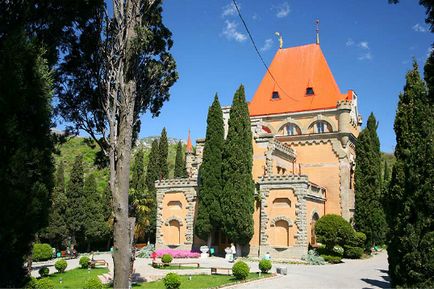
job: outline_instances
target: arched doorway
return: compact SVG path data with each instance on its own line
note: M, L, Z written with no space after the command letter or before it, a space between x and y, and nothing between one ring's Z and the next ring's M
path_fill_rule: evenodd
M318 221L319 217L319 216L316 212L312 215L311 226L311 239L310 241L311 245L315 245L317 243L315 229L316 222Z
M169 223L169 227L167 237L168 238L167 243L171 245L176 245L181 243L180 240L180 224L178 220L171 220Z
M287 221L285 220L279 220L275 222L274 229L274 245L280 247L288 247L289 245L289 225Z

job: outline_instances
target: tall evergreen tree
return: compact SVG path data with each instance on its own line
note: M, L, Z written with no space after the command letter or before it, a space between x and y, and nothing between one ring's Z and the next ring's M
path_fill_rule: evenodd
M86 201L84 191L84 180L83 163L83 159L82 155L78 155L75 159L71 172L69 181L67 187L66 192L67 200L66 219L68 226L68 230L72 239L72 243L75 245L78 237L83 233L83 229L86 211L83 205Z
M216 95L213 102L208 111L206 138L203 154L203 159L199 171L199 184L198 205L197 218L195 224L195 234L203 240L207 240L210 246L213 231L220 229L222 225L223 216L220 204L220 200L222 196L222 157L224 142L224 126L222 110L217 95Z
M111 241L112 237L111 237L113 229L113 216L112 207L113 209L112 202L112 195L110 189L110 185L108 182L102 194L102 201L103 207L102 205L102 210L104 217L105 223L106 221L108 231L107 240L107 245L106 247L108 251L110 248Z
M164 179L168 178L169 174L168 165L168 144L167 133L165 128L163 128L160 138L159 143L159 177L160 179Z
M148 239L153 243L155 242L156 215L157 210L155 182L159 179L160 164L159 153L159 144L157 140L154 140L152 143L151 150L149 155L149 159L147 167L146 178L146 184L149 194L149 200L150 198L149 204L151 209L150 212L150 221L149 225L146 230L145 234Z
M97 186L95 176L91 173L85 180L83 192L84 194L84 202L83 204L85 217L83 221L83 230L84 238L87 244L87 250L89 251L92 242L99 241L103 240L108 235L109 231L108 225L104 217L104 211L103 206L102 197L97 190Z
M248 109L245 97L244 87L242 84L235 93L230 113L228 133L223 152L222 173L223 186L221 202L221 207L223 218L224 231L229 238L238 245L246 245L251 239L253 235L254 188L254 183L252 179L252 165L253 153L251 127Z
M356 148L357 164L355 174L355 206L354 219L356 229L365 233L367 237L365 246L369 248L374 244L383 244L385 240L385 234L387 230L385 218L382 203L382 178L381 161L380 142L376 131L377 125L375 117L372 112L368 119L367 126L359 135Z
M35 234L47 225L51 192L54 184L53 179L54 166L52 157L53 145L50 133L51 117L51 76L41 50L36 47L33 42L28 40L20 30L10 31L6 35L1 32L6 22L0 21L0 100L0 186L1 190L0 219L0 287L21 287L27 273L23 266L26 256L30 254ZM10 11L1 11L0 19L8 15ZM2 1L0 6L12 3Z
M433 191L434 183L434 88L433 76L434 56L432 52L425 66L425 83L420 77L416 60L413 64L413 69L407 73L404 91L400 95L394 126L397 142L395 150L396 163L393 168L392 176L386 199L386 215L390 231L388 249L389 271L392 287L412 287L429 288L434 287L434 195Z
M174 177L177 178L181 178L185 177L185 170L184 166L185 166L183 155L182 143L180 140L177 145L176 155L175 160Z
M43 229L40 235L43 238L50 240L50 243L55 245L57 248L61 248L64 241L68 235L67 224L65 218L65 214L67 206L67 199L65 193L64 166L63 162L60 162L57 169L55 181L55 187L52 194L51 199L51 204L49 216L49 222L47 227Z

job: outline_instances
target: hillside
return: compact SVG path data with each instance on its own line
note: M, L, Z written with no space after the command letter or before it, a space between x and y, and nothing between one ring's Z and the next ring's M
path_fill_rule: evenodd
M95 174L97 181L99 191L103 190L107 184L109 171L108 168L100 169L94 164L99 148L95 142L91 141L92 147L88 145L85 138L76 136L78 137L70 137L66 142L58 146L59 154L55 154L54 157L57 164L62 161L64 162L65 172L65 180L68 181L70 173L76 155L83 154L84 168L85 176L91 173ZM172 138L168 138L169 148L168 162L169 164L169 176L172 177L174 173L174 168L176 152L176 147L179 140ZM150 136L137 141L136 146L133 150L133 154L140 146L145 150L145 171L148 161L148 157L153 139L158 139L158 137ZM134 161L134 155L132 159Z

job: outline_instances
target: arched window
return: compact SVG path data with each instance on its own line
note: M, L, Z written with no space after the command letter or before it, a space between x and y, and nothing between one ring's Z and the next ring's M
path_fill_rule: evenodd
M285 135L290 136L295 135L299 135L301 134L301 130L300 129L296 124L292 123L287 123L281 127L279 131L279 135Z
M309 127L310 134L311 133L323 133L332 132L332 128L330 124L326 121L320 120L315 122Z
M316 222L318 221L319 217L319 215L315 212L312 217L311 224L311 238L310 242L312 246L313 245L317 243L315 229Z
M167 238L167 243L171 245L175 245L180 244L180 225L179 221L175 220L174 220L169 221L169 222Z

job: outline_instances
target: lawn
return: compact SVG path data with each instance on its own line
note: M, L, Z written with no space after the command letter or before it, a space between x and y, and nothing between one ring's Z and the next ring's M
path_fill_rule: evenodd
M221 275L192 275L192 279L188 281L188 276L181 276L181 289L192 289L209 288L213 288L219 286L232 284L239 282L233 276ZM162 280L152 282L139 284L133 287L136 289L140 288L151 289L165 289L164 284ZM251 281L256 279L268 277L273 276L270 274L263 274L259 277L258 273L250 273L247 279Z
M56 288L83 288L87 279L91 277L95 277L103 274L108 272L108 268L96 268L89 271L86 269L77 268L66 272L61 274L57 273L48 276L54 283ZM62 283L60 283L60 278L62 278Z

